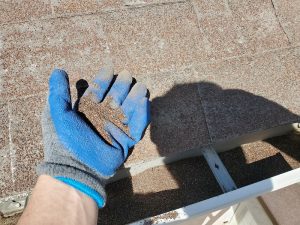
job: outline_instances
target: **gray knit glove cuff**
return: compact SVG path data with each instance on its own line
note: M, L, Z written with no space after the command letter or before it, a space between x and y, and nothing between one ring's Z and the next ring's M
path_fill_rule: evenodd
M103 197L104 203L105 203L107 198L106 195L105 188L104 190L105 184L105 180L98 179L98 178L93 175L79 169L70 166L45 162L37 166L37 172L39 175L44 174L46 174L56 178L67 178L72 179L88 186L96 191Z

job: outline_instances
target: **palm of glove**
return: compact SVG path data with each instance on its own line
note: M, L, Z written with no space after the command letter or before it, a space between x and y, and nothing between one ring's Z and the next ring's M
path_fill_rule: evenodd
M101 70L99 74L94 81L95 87L88 88L87 92L93 96L94 101L100 104L103 100L105 94L113 99L111 106L121 108L125 116L123 123L129 128L129 136L111 122L107 121L104 128L111 138L112 144L109 144L88 125L72 107L67 74L61 70L55 70L50 77L49 88L49 109L45 110L44 114L45 121L43 123L43 128L44 136L48 136L52 141L50 145L59 145L66 150L54 153L53 150L58 148L47 148L45 145L45 160L51 161L51 155L56 154L63 160L64 156L71 156L72 160L79 162L83 168L87 168L97 174L103 176L112 176L115 172L125 160L128 154L128 149L132 147L140 140L145 129L150 121L150 108L149 99L145 97L147 91L145 86L139 83L136 84L130 89L132 82L131 76L127 74L120 74L112 85L113 75L113 70L110 68ZM55 134L50 135L51 128Z

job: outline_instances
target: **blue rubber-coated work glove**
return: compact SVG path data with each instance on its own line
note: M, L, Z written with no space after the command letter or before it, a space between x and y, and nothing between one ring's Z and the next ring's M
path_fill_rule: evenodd
M49 95L48 102L42 116L42 123L44 147L44 160L37 168L38 174L48 174L77 189L88 195L96 201L99 207L103 207L106 201L105 186L108 179L114 175L116 171L123 163L126 159L128 154L128 150L134 146L141 138L143 133L150 121L150 105L149 100L146 96L147 89L143 84L137 83L130 89L132 82L132 77L126 73L118 76L112 86L113 74L112 68L101 69L99 74L94 81L95 87L88 88L87 92L92 93L95 99L100 105L106 93L114 99L113 107L121 107L126 117L124 123L129 127L130 137L112 123L107 122L105 127L112 140L112 145L107 144L81 117L72 106L69 85L68 76L65 71L56 69L52 73L49 82Z

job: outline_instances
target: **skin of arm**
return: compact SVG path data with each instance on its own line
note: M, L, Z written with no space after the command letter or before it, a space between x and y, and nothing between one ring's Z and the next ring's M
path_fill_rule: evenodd
M81 192L47 175L41 175L38 179L27 206L18 222L18 225L41 225L39 224L48 225L53 224L65 225L69 224L76 225L97 225L98 209L97 204L93 199Z

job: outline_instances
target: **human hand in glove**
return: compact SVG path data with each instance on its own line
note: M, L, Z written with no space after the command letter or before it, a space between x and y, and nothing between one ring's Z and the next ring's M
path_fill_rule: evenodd
M92 93L94 100L101 104L105 95L112 97L114 107L119 106L122 110L125 116L124 124L128 125L129 131L129 136L109 121L105 124L105 128L112 140L111 146L85 122L72 106L69 85L68 76L65 71L56 69L52 73L49 82L49 95L48 102L42 116L42 123L44 147L45 154L44 161L38 166L37 170L38 174L47 174L69 185L86 194L96 201L98 207L103 207L106 201L105 186L106 182L124 162L128 155L128 150L134 146L141 138L143 133L150 121L150 104L149 100L146 96L147 89L143 84L137 83L130 89L132 82L132 77L119 75L111 87L113 76L113 72L112 68L101 69L99 74L94 81L96 87L90 88L86 91Z

